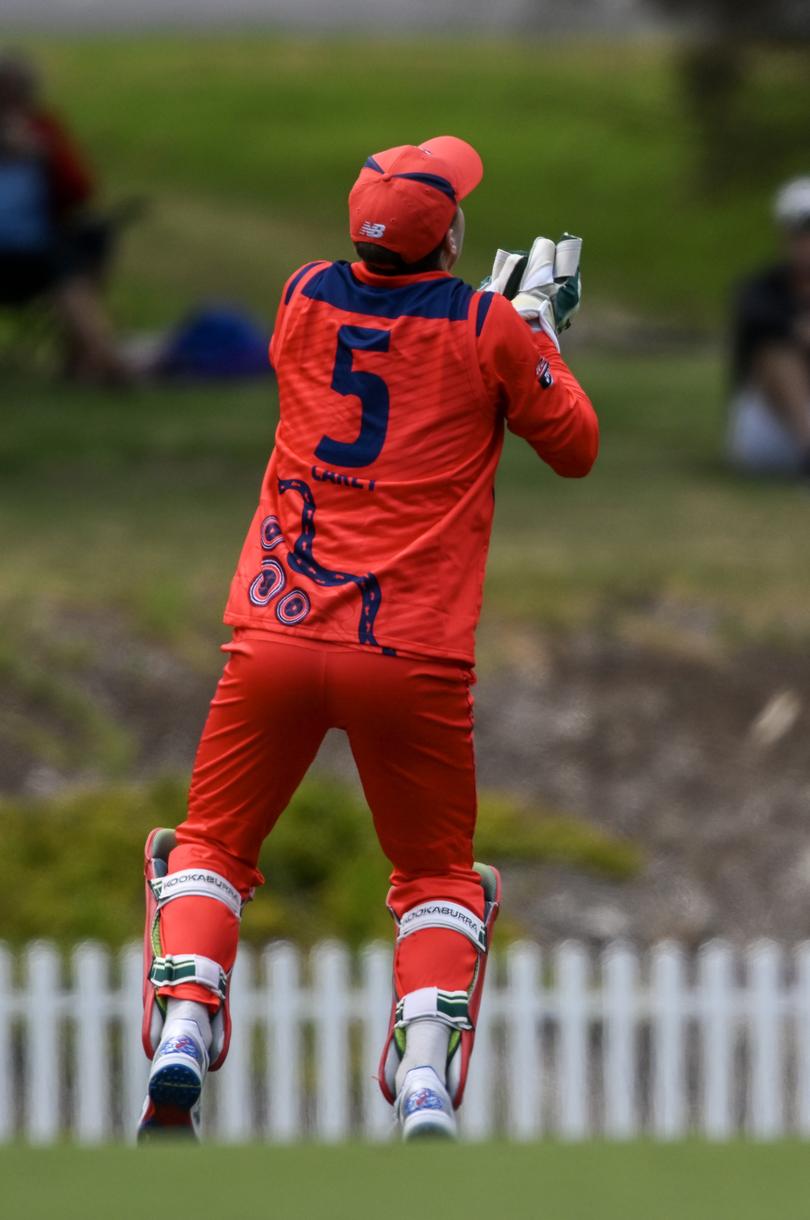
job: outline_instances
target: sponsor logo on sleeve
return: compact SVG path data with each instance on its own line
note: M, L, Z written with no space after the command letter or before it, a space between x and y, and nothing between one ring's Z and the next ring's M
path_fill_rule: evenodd
M543 389L549 389L554 383L554 379L547 358L541 358L538 362L536 368L536 375L538 382Z

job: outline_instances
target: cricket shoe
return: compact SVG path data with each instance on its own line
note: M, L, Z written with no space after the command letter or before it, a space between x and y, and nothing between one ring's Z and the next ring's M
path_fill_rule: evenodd
M434 1069L428 1066L420 1066L410 1070L406 1076L396 1101L396 1115L400 1124L403 1140L430 1139L456 1140L457 1136L457 1124L452 1104L447 1090Z
M165 1135L198 1139L200 1124L200 1100L203 1084L208 1068L208 1054L201 1039L195 1036L196 1024L190 1020L178 1024L189 1029L176 1029L161 1041L152 1062L144 1108L138 1125L138 1142L145 1142Z

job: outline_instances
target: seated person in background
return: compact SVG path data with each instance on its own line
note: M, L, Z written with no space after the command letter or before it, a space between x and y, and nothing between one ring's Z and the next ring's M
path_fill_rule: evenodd
M785 260L757 274L743 284L737 300L734 337L734 363L735 389L729 422L728 451L732 464L746 471L810 477L810 176L788 182L776 195L774 214L784 242Z
M110 246L110 225L85 210L94 193L93 179L82 157L57 119L40 104L38 81L27 59L11 53L0 55L0 308L18 307L45 295L52 300L63 330L67 348L66 371L81 380L121 381L128 373L116 349L113 333L101 300L101 278Z

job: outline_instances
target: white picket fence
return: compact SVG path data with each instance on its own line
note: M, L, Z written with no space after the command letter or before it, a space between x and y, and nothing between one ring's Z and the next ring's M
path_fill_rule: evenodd
M758 942L739 954L723 943L710 943L692 957L670 942L641 954L622 944L611 945L596 959L578 943L566 942L547 954L531 943L517 943L494 958L479 1024L474 1062L461 1115L465 1138L482 1139L498 1134L522 1141L550 1135L572 1140L600 1137L623 1140L641 1134L668 1140L694 1133L720 1140L741 1134L768 1141L789 1134L810 1138L810 943L789 952L771 942ZM234 1037L228 1063L207 1082L206 1137L228 1142L392 1138L392 1118L373 1078L386 1026L390 995L390 949L376 944L357 956L331 941L305 955L281 942L259 954L242 950L233 981ZM147 1064L140 1047L140 949L133 946L116 957L90 942L77 947L68 961L50 945L38 941L19 957L0 950L0 1143L21 1139L42 1144L70 1137L84 1143L130 1138L143 1096Z

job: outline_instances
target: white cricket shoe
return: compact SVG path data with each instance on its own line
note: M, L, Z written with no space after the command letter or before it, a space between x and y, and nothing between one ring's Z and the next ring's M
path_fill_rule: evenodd
M209 1057L195 1021L175 1022L171 1032L161 1042L153 1058L144 1108L138 1125L138 1141L142 1142L165 1134L198 1138L200 1122L200 1098L209 1063Z
M450 1140L457 1139L457 1124L452 1104L446 1088L433 1068L429 1066L419 1066L408 1071L396 1100L395 1112L401 1127L403 1140L436 1138Z

